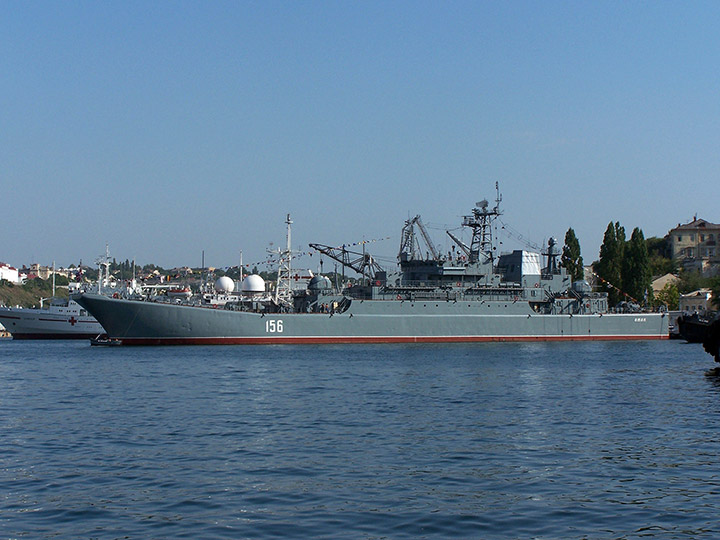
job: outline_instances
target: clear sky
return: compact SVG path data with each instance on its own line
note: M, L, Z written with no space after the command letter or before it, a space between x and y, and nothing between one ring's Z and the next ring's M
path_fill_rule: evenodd
M333 245L390 237L366 247L391 261L397 253L403 220L420 213L439 245L450 248L442 226L455 227L479 199L494 199L496 180L503 195L503 221L519 235L541 245L550 235L562 240L569 226L576 230L586 263L596 259L607 223L618 220L628 231L641 226L646 236L659 236L695 215L720 223L720 32L720 2L640 1L363 1L41 2L0 1L0 198L3 218L0 239L0 260L12 264L92 264L109 242L111 257L164 266L200 266L203 249L208 266L237 265L241 249L246 263L265 260L268 243L284 244L286 213L294 219L292 246L306 249L309 241ZM524 246L502 235L505 251ZM299 264L315 269L316 257Z

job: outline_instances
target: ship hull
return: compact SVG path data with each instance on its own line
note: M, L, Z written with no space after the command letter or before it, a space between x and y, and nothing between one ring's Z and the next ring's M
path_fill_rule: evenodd
M700 318L697 315L693 316L688 316L684 315L677 319L677 324L679 327L679 332L680 336L690 343L703 343L706 337L712 321Z
M30 308L0 308L0 322L15 340L60 339L89 339L105 332L101 325L92 316L80 316L73 314L61 314Z
M126 345L260 344L381 343L435 343L460 342L630 340L668 338L668 316L660 313L626 314L551 315L534 313L526 302L408 302L377 300L356 300L342 313L280 313L270 314L108 298L94 294L85 294L75 299L102 324L110 338L119 339Z

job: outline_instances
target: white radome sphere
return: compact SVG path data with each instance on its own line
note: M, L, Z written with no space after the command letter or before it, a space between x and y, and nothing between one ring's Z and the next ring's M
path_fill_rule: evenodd
M230 277L226 276L221 276L223 277L218 278L215 283L215 287L216 291L221 292L232 292L235 287L234 281Z
M242 292L247 293L260 293L265 292L265 283L264 279L260 276L256 274L252 274L247 276L242 283Z

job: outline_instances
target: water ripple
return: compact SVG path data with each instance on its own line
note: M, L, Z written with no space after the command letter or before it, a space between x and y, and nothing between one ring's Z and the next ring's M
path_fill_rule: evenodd
M505 344L414 346L113 348L97 350L86 343L4 341L0 344L0 530L9 538L582 538L714 538L720 534L715 517L720 510L720 441L716 436L720 407L720 382L703 350L670 343Z

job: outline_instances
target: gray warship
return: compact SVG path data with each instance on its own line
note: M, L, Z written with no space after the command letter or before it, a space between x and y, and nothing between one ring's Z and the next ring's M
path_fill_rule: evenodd
M280 252L277 287L272 295L250 286L223 303L172 303L143 298L114 298L86 292L74 298L101 323L110 338L127 345L260 344L389 343L668 339L668 313L639 311L620 311L609 308L607 293L594 292L586 282L573 282L558 261L560 255L556 241L551 238L543 253L521 250L496 256L491 227L499 215L500 193L493 207L485 199L475 205L470 214L463 217L462 224L473 235L469 246L450 231L446 231L453 243L451 253L441 255L435 248L419 215L407 220L402 229L397 269L390 273L381 267L369 253L310 243L311 248L361 275L362 280L338 290L326 276L315 275L301 291L292 287L291 219L287 216L287 248Z

